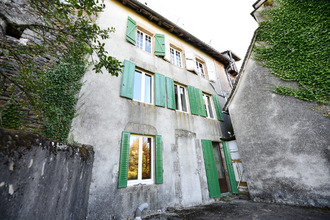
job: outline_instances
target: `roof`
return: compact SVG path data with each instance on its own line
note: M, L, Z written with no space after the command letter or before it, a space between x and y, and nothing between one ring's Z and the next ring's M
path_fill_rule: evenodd
M230 50L227 50L221 53L222 54L227 56L231 56L235 61L239 61L242 59L240 57L235 54L235 53Z
M149 8L145 5L136 0L117 0L126 6L132 9L139 14L143 16L152 22L165 29L173 34L177 36L181 39L191 44L197 48L204 52L226 65L230 65L230 60L225 56L204 42L200 40L193 35L183 29L166 18Z

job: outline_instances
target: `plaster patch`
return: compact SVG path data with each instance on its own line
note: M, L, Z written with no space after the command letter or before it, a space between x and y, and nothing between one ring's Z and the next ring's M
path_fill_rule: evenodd
M33 159L31 159L28 167L29 169L31 167L33 163Z
M44 162L42 166L42 169L41 176L45 175L44 174L45 162Z
M14 189L13 184L10 184L9 187L9 194L12 195L13 195L14 191Z
M9 166L9 170L12 171L14 170L14 162L10 162Z
M0 188L1 187L5 185L5 182L1 182L0 184Z

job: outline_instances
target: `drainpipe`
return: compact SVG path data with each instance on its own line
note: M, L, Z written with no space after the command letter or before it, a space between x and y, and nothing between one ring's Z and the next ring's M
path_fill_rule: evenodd
M135 216L135 220L139 220L143 219L141 217L141 213L143 210L148 208L148 203L144 203L140 205L136 210Z

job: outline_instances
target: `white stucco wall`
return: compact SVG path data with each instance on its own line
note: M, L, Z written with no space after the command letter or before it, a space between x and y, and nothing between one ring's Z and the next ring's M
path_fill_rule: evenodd
M80 93L81 98L77 106L79 115L74 119L72 126L72 133L76 141L94 146L95 156L89 203L89 219L100 219L132 217L133 213L139 204L149 202L149 208L154 210L163 209L169 206L187 206L211 202L209 197L200 139L218 140L221 136L219 121L215 119L208 119L188 113L180 112L135 101L120 97L121 76L115 77L105 73L98 75L89 70L83 79L85 83ZM209 94L216 94L209 81L185 69L173 65L161 58L140 49L126 41L126 28L128 15L150 32L164 34L171 42L185 51L189 51L204 59L206 64L218 62L206 54L181 40L172 34L152 23L116 1L105 1L106 7L97 19L97 24L104 28L115 27L116 31L105 43L108 53L121 61L127 60L134 62L136 66L152 73L156 72L171 78L176 82L196 87ZM164 183L123 188L117 189L121 139L122 131L155 135L162 135L163 155ZM207 68L214 69L216 74L221 74L225 70L215 68L222 65L218 64ZM217 90L221 89L217 80L216 82Z

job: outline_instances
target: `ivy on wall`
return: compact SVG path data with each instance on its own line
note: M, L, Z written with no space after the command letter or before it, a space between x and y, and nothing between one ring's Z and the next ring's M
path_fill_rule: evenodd
M0 101L0 126L6 128L33 130L41 133L47 137L57 141L66 141L70 130L71 122L75 114L76 96L81 87L81 78L89 65L97 73L107 72L114 76L118 76L121 72L123 66L121 62L114 57L109 56L102 40L108 39L115 29L111 27L102 30L94 21L98 13L102 12L104 6L101 0L68 0L64 1L58 0L21 0L19 5L13 1L5 4L0 2L0 17L4 24L0 26L0 30L3 35L0 40L0 84L2 88L0 92L0 98L4 97L5 103ZM14 13L18 11L19 13L11 15L7 11Z
M41 133L47 137L60 141L66 141L68 135L71 127L71 122L75 115L75 106L78 99L76 95L79 91L82 85L80 80L86 71L86 67L83 58L71 56L66 56L61 62L46 71L46 77L47 87L40 91L41 102L41 106L43 117L43 128Z
M330 82L330 61L329 57L330 47L330 35L328 30L330 26L330 1L326 0L274 0L275 7L271 7L262 12L266 20L260 23L256 40L260 44L256 44L254 50L256 53L256 59L262 62L264 66L268 67L273 74L279 77L283 80L297 82L298 88L283 86L276 86L274 92L279 94L293 96L300 99L317 103L321 105L329 106Z

